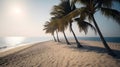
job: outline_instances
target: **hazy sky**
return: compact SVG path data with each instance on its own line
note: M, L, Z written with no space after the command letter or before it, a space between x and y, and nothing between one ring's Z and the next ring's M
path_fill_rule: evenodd
M61 1L57 0L0 0L0 37L9 36L24 36L28 37L39 36L49 36L51 35L46 35L43 30L43 26L45 22L46 20L47 22L50 18L50 14L49 14L52 9L52 6L59 3ZM96 19L102 32L104 36L120 36L120 26L112 20L104 17L105 16L100 15L99 12L96 15ZM76 23L74 23L73 26L74 30L76 34L76 35L81 36L85 36L83 32L81 34L78 30ZM93 31L89 30L89 32L86 36L97 36L99 35L95 35ZM66 32L68 36L69 36L73 35L67 30ZM61 34L60 34L61 36L63 35Z

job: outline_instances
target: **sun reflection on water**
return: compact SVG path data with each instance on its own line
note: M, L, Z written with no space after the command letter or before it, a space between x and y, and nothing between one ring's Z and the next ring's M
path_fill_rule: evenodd
M6 37L5 40L6 44L8 44L8 46L12 46L22 43L25 39L25 37Z

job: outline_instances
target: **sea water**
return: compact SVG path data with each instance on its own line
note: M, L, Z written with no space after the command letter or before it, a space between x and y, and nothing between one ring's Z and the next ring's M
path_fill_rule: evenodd
M24 43L24 45L27 44L29 45L29 43L44 42L43 41L53 40L52 39L51 37L0 37L0 51L1 51L14 48L18 46L22 46ZM105 40L108 42L120 43L120 37L105 37ZM99 37L78 37L79 40L86 40L97 41L101 41ZM73 39L73 37L68 37L68 41L70 39ZM63 37L60 39L65 39Z
M120 43L120 37L104 37L104 38L106 41L107 42ZM101 41L100 37L78 37L78 39L82 40L86 40L97 41Z
M24 44L29 45L30 43L34 43L47 41L51 39L50 37L0 37L0 51L3 51L14 48L16 47L26 45Z

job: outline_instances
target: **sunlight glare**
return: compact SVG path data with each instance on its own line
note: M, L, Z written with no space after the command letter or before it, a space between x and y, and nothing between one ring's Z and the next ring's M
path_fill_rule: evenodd
M17 7L14 7L13 10L14 13L17 14L21 14L22 12L21 8Z
M23 41L24 41L25 38L23 37L6 37L5 40L8 45L9 43L9 47L10 46L14 45L19 44Z

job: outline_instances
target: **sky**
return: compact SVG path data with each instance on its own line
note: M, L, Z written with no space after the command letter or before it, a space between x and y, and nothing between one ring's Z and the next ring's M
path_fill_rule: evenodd
M44 25L47 20L48 22L51 16L50 13L52 11L52 7L55 5L56 5L60 3L60 0L0 0L0 37L15 36L33 37L43 37L50 36L49 34L45 34L45 31L43 31L44 26L42 25ZM120 27L114 20L110 19L107 18L102 15L98 12L95 14L95 18L98 23L99 26L101 31L102 32L104 36L109 37L120 37ZM79 30L76 23L74 21L73 26L74 32L75 32L77 36L86 37L95 37L99 35L95 35L94 31L90 30L90 28L87 35L84 34L84 32L79 32ZM68 31L70 30L68 28L66 31L67 36L72 36L72 33ZM64 35L61 33L58 35L62 37ZM118 5L117 7L119 7Z

